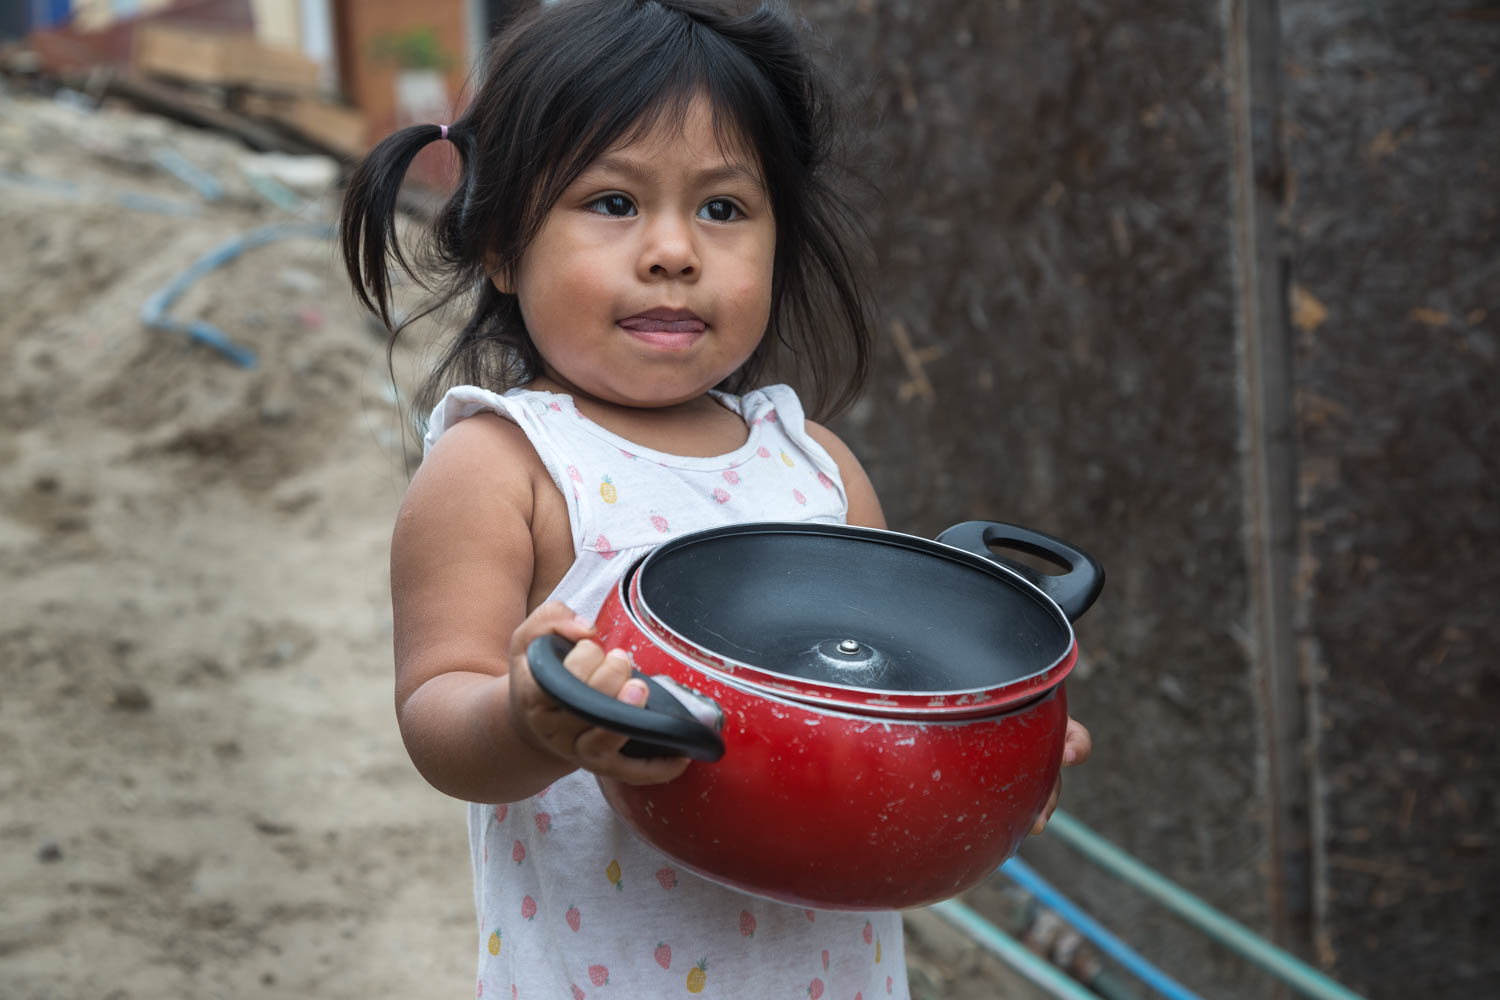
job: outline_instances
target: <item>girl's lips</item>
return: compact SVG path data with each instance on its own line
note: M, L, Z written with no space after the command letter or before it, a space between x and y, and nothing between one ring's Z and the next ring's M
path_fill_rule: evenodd
M695 343L702 335L702 324L698 324L698 330L664 330L656 328L646 329L637 329L625 326L622 322L621 326L634 338L656 347L667 349L685 349Z
M667 349L683 349L692 345L706 331L706 323L690 312L682 310L657 309L620 320L616 324L639 340L657 347Z
M618 325L631 332L644 333L685 333L698 334L704 331L706 325L700 318L689 316L674 316L643 314L619 320Z

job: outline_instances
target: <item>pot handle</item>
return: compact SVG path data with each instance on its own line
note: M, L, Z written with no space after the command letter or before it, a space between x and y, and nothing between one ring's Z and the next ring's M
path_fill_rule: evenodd
M624 755L637 758L685 755L696 760L715 761L723 756L725 749L721 735L702 723L673 695L650 677L633 668L632 676L645 681L649 696L643 707L632 706L595 690L568 670L562 662L573 646L566 640L554 634L536 638L527 646L527 660L538 686L567 709L594 724L632 738L620 751Z
M938 535L936 540L987 558L1016 572L1056 602L1070 622L1075 621L1085 613L1099 596L1104 584L1104 570L1097 561L1085 553L1055 537L1014 525L988 521L969 521L952 526ZM993 543L1033 555L1067 568L1061 576L1044 574L1021 563L1000 556L990 548Z

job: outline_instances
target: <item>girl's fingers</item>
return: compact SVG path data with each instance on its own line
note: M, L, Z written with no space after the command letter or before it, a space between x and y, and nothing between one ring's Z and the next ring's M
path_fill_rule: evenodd
M1067 722L1062 764L1066 767L1081 764L1088 760L1092 751L1092 745L1090 733L1083 725L1070 717Z
M574 642L595 636L596 631L592 623L578 616L564 603L553 600L538 606L522 623L512 635L511 655L523 655L530 642L539 636L554 633Z
M592 667L588 674L578 674L595 690L613 697L618 697L626 683L630 679L631 665L628 655L621 650L612 649L606 654L602 654Z
M596 726L582 733L575 742L574 751L583 766L593 773L635 785L654 784L671 780L681 774L690 762L687 758L678 756L650 758L637 758L622 756L620 751L628 741L628 737ZM644 704L648 693L644 681L631 678L621 685L616 696L620 701L637 706Z
M1031 835L1037 835L1043 832L1047 823L1058 806L1061 788L1061 778L1059 777L1041 814L1037 817L1031 830Z
M634 758L622 756L618 751L628 741L626 737L600 728L593 728L581 735L575 743L575 751L582 765L595 774L635 785L662 783L671 780L681 774L690 762L687 758L678 756L655 758Z
M617 756L612 764L614 771L610 776L626 784L637 785L659 784L675 779L683 773L691 762L686 757L672 757L641 760Z

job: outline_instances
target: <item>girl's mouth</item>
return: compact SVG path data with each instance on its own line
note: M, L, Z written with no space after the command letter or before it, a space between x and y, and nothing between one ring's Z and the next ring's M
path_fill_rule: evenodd
M617 325L638 339L658 347L671 349L688 347L706 331L706 323L689 310L660 308L641 313L617 321Z

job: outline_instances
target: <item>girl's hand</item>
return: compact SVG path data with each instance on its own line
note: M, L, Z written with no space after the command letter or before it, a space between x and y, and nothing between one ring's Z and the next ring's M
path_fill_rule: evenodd
M1092 747L1090 734L1084 726L1069 717L1067 721L1062 766L1066 768L1084 763L1091 754ZM1060 775L1050 795L1043 812L1036 820L1030 834L1037 835L1042 832L1058 805L1062 781Z
M539 606L513 633L510 645L509 719L517 734L532 747L599 775L635 785L663 783L679 776L691 762L685 757L639 759L622 756L619 752L629 737L595 726L561 706L537 686L526 659L526 648L533 639L554 633L577 644L563 661L565 668L596 690L631 705L642 705L648 696L644 682L630 677L631 667L627 655L619 650L605 651L596 640L594 625L576 616L562 602L552 601Z

